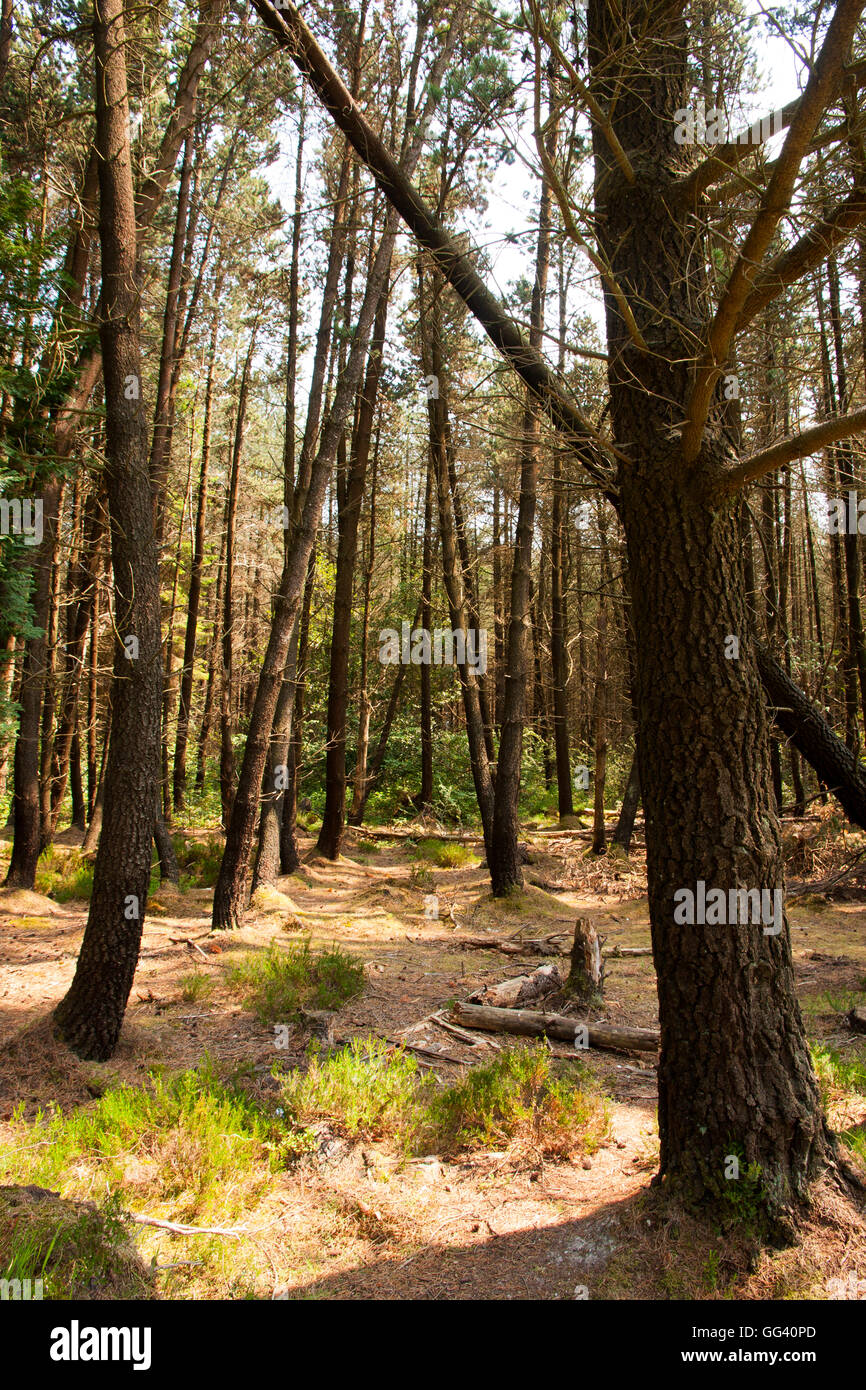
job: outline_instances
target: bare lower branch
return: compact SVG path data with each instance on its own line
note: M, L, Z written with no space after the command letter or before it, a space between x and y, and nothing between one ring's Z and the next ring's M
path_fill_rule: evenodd
M706 349L697 366L683 434L683 455L688 463L698 455L714 389L726 359L745 304L780 220L789 207L797 175L818 124L842 77L844 60L864 5L862 0L839 0L827 30L822 47L788 130L788 134L757 213L735 263L708 333Z
M740 331L745 326L789 285L797 281L821 264L866 218L866 187L859 186L825 218L801 237L797 242L762 271L744 305L739 324Z
M786 439L749 457L733 468L724 477L721 489L728 494L772 471L794 460L810 456L830 444L866 430L866 407L848 414L830 419Z

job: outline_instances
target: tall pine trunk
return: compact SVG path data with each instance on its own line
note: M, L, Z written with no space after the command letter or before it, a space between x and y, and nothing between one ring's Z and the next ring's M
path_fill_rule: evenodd
M105 387L107 436L105 482L108 497L115 593L115 640L111 732L105 777L103 828L98 847L88 920L73 982L54 1014L63 1038L78 1056L105 1061L116 1047L136 967L147 901L160 756L161 642L158 554L153 528L152 500L148 468L148 428L142 401L135 215L130 147L122 0L99 0L94 5L95 82L100 192L100 237L103 284L100 331Z

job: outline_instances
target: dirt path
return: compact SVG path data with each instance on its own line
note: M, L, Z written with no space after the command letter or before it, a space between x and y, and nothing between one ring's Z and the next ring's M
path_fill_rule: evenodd
M537 966L538 958L460 947L466 937L544 937L560 931L563 972L575 917L589 915L610 947L650 944L640 864L579 860L575 835L532 837L528 887L511 901L493 902L481 866L420 870L402 842L352 834L338 864L316 859L308 843L301 870L258 898L243 930L230 936L210 933L210 891L158 892L150 902L138 968L119 1050L105 1066L79 1063L53 1042L43 1021L69 985L86 916L85 902L56 903L39 895L0 891L0 1120L8 1122L17 1101L30 1116L46 1104L85 1105L110 1081L141 1085L152 1067L191 1068L207 1053L222 1067L240 1066L265 1077L276 1056L273 1032L245 1010L225 983L226 965L243 953L309 936L315 945L337 943L364 960L366 987L337 1017L335 1042L371 1034L413 1044L425 1069L449 1082L495 1052L489 1041L471 1046L438 1027L429 1015L479 986ZM706 1238L685 1239L688 1228L657 1230L649 1184L657 1159L655 1067L649 1057L592 1051L586 1062L609 1100L610 1137L594 1156L553 1163L483 1151L451 1163L435 1155L404 1161L382 1144L351 1144L322 1125L317 1158L274 1178L244 1216L248 1235L231 1242L215 1284L212 1253L196 1273L203 1242L141 1227L139 1244L145 1256L171 1268L159 1280L163 1297L224 1296L245 1288L263 1297L525 1298L717 1296L726 1276ZM860 905L843 904L820 911L792 908L795 960L809 1029L831 1039L842 1036L841 1003L866 987L866 915ZM652 958L610 960L602 1015L611 1022L658 1026ZM765 1296L778 1264L753 1270L737 1297ZM192 973L209 977L210 993L193 1003L183 999L184 978ZM827 1263L810 1252L795 1268L816 1297L815 1277ZM134 1211L142 1163L131 1155L123 1195ZM572 885L556 893L537 886L539 882ZM565 1046L553 1045L555 1055L574 1058Z

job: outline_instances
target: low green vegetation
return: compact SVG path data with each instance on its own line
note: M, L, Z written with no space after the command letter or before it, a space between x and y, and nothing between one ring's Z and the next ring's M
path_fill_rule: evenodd
M468 846L431 837L419 841L412 852L415 859L433 864L440 868L456 868L479 862Z
M179 981L182 999L186 1002L196 1002L205 998L212 994L215 986L215 982L212 977L203 972L195 971L181 977Z
M502 1051L491 1063L473 1068L463 1079L451 1085L433 1099L428 1116L430 1132L443 1152L480 1146L501 1147L518 1140L548 1155L564 1155L578 1151L589 1154L597 1150L609 1131L608 1108L589 1080L589 1075L579 1062L569 1062L569 1076L555 1076L550 1055L542 1044L520 1044Z
M314 953L307 939L284 948L275 944L264 953L250 953L229 968L227 977L229 985L244 995L246 1005L263 1023L286 1022L302 1007L320 1010L335 1010L363 989L365 976L363 962L337 947Z
M239 1198L244 1182L266 1187L268 1171L284 1166L285 1127L236 1085L220 1079L208 1057L196 1068L167 1079L154 1071L145 1087L116 1086L107 1090L94 1104L66 1115L58 1109L38 1113L32 1125L22 1119L20 1110L13 1115L10 1141L0 1148L0 1174L4 1183L21 1182L61 1190L65 1196L106 1198L117 1188L129 1185L141 1200L171 1200L173 1210L187 1220L217 1211L221 1214Z
M93 864L83 858L77 850L63 850L52 844L47 847L40 857L35 880L36 890L60 902L76 899L90 900L93 880Z
M43 1201L18 1200L15 1192L0 1196L0 1279L29 1281L30 1298L41 1295L42 1299L108 1298L117 1299L147 1297L152 1287L153 1271L142 1262L130 1237L130 1222L115 1193L107 1198L100 1209L92 1203L73 1203L45 1194Z
M440 1090L431 1078L420 1075L415 1058L379 1039L354 1040L347 1048L324 1058L315 1050L306 1074L293 1072L281 1083L285 1112L301 1125L324 1117L350 1135L390 1139L406 1151L450 1153L480 1147L506 1147L514 1141L547 1154L594 1153L609 1132L608 1109L579 1063L569 1063L569 1077L555 1077L548 1049L538 1044L520 1044L503 1050L491 1063L473 1068L466 1077Z
M325 1118L348 1135L375 1138L387 1136L403 1147L408 1146L420 1125L423 1114L423 1098L427 1087L412 1056L382 1040L354 1038L347 1047L323 1058L318 1047L311 1046L309 1066L305 1073L293 1071L282 1078L281 1105L296 1124L307 1124L313 1120Z
M205 839L188 839L181 834L177 834L172 838L181 872L180 885L181 889L213 887L217 880L223 849L223 842L217 837L212 835Z
M842 1054L836 1049L821 1045L813 1047L813 1055L824 1106L836 1110L854 1108L862 1112L862 1103L866 1093L866 1040ZM862 1120L843 1130L840 1136L844 1144L866 1164L866 1124Z

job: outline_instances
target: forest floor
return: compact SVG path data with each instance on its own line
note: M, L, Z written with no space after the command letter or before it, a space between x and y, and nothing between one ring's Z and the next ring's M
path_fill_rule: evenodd
M85 1296L512 1299L829 1298L852 1273L866 1298L866 1222L827 1184L797 1244L782 1250L759 1248L735 1204L725 1230L699 1225L649 1187L658 1156L655 1055L575 1050L546 1043L555 1074L577 1081L591 1099L587 1135L553 1154L528 1137L420 1152L381 1125L348 1124L345 1108L306 1127L303 1151L285 1163L256 1131L235 1133L244 1115L227 1109L209 1132L206 1098L178 1111L165 1100L134 1109L123 1086L146 1096L210 1058L212 1073L240 1085L247 1104L273 1113L280 1072L309 1066L302 1028L290 1027L288 1048L277 1049L275 1023L261 1021L231 974L237 963L309 938L315 951L336 945L363 962L363 989L338 1010L334 1044L372 1037L407 1045L428 1085L450 1086L497 1059L511 1042L499 1034L470 1045L429 1017L477 988L537 968L539 957L467 947L467 938L554 938L564 976L575 918L590 917L608 947L650 945L642 849L590 859L578 822L562 831L527 830L527 887L507 901L493 901L474 839L436 838L434 859L463 861L441 868L403 831L349 832L339 862L320 860L307 838L300 870L257 898L242 931L210 933L210 889L157 890L149 902L140 958L119 1049L104 1065L78 1061L54 1040L48 1017L72 978L87 912L87 901L0 889L0 1184L0 1275L4 1261L3 1231L73 1230L71 1289L81 1292L81 1270L88 1274ZM844 1015L866 1001L866 891L852 887L792 899L788 905L799 994L834 1127L862 1136L866 1115L866 1038L851 1031ZM645 1027L659 1023L652 957L609 958L601 1019ZM807 878L823 878L827 862L811 851L817 818L789 828L789 849ZM95 1257L83 1233L94 1219L109 1250ZM203 1233L181 1233L150 1224L153 1220L194 1226ZM431 893L438 897L439 920L428 919Z

